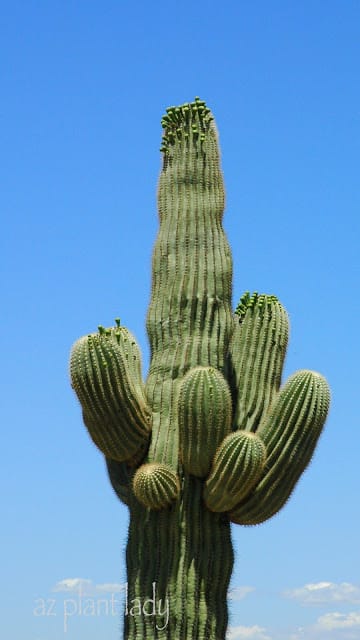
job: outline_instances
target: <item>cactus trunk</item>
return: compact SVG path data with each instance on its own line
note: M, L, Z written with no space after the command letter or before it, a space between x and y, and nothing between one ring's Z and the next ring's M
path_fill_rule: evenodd
M205 508L202 501L202 482L186 474L183 479L181 497L171 508L157 511L147 509L134 500L131 505L129 535L127 550L127 568L128 582L127 605L125 612L125 639L130 640L148 639L161 640L201 640L207 638L224 639L227 625L227 608L226 597L233 564L233 556L228 519Z
M148 510L135 499L130 505L130 528L127 552L128 585L130 601L142 603L152 597L154 584L158 599L169 604L169 617L168 621L156 611L156 616L144 616L143 611L125 612L126 638L162 638L170 640L195 640L205 638L224 638L227 622L226 596L233 563L229 524L228 519L205 508L202 498L203 482L183 471L181 457L181 436L179 428L178 402L181 382L187 372L197 367L213 368L214 372L223 370L233 324L231 309L231 286L232 264L230 251L221 223L224 207L224 193L215 128L210 118L201 120L194 109L192 116L199 128L212 131L200 148L196 136L180 140L166 148L158 191L160 228L153 255L152 295L148 315L147 326L151 349L151 365L145 388L148 401L152 409L152 437L147 461L169 465L180 478L181 488L179 499L165 511ZM205 451L208 463L210 467L211 456ZM229 393L229 416L231 416L231 402Z
M126 558L128 575L125 620L125 640L225 640L227 621L226 597L233 564L230 524L257 525L281 510L310 461L327 415L330 398L328 384L320 374L305 370L295 373L281 388L281 378L289 331L287 313L275 296L245 293L235 311L231 312L232 268L231 252L223 230L224 190L217 133L211 112L198 97L191 103L168 109L162 121L164 132L162 142L163 164L159 180L158 199L160 227L153 254L151 299L147 319L147 328L151 349L151 363L146 383L142 382L139 350L131 333L116 321L116 326L82 338L73 345L70 361L71 383L82 405L84 421L93 440L105 456L110 480L118 498L130 507L130 524Z

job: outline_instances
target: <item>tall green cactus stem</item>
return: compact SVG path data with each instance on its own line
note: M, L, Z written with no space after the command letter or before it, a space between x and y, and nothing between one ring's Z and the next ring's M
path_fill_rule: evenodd
M82 405L84 420L91 436L105 456L110 480L118 498L130 508L130 521L127 554L128 589L124 631L126 640L224 640L227 626L226 596L233 563L230 523L257 524L274 515L283 506L311 458L329 408L329 389L322 375L309 371L299 371L280 388L282 370L288 338L288 318L285 310L274 296L247 293L242 297L234 315L231 311L232 257L222 226L224 191L217 134L212 113L198 97L194 102L169 108L161 121L164 130L161 149L164 158L158 188L160 227L153 254L152 287L147 326L151 349L150 371L144 386L141 377L139 352L132 335L120 325L80 339L73 347L70 363L71 382Z
M147 328L151 349L151 364L146 386L147 397L152 408L152 437L149 458L178 467L179 440L176 397L180 380L188 370L199 365L223 369L233 326L231 307L232 269L231 252L221 224L224 208L224 189L221 171L217 134L211 114L202 101L196 100L179 108L169 108L162 121L164 129L163 142L163 164L158 187L158 200L160 227L153 254L152 294L147 319Z
M186 373L195 383L196 406L192 406L195 431L192 442L199 441L207 417L214 420L213 404L208 392L212 378L215 404L223 407L223 424L219 425L218 443L228 433L231 425L231 399L226 381L222 376L233 326L231 307L232 265L230 249L221 224L224 208L224 189L221 171L217 133L210 112L202 101L196 100L192 103L168 110L163 120L163 163L158 190L160 228L153 255L152 295L147 320L147 327L151 349L151 362L146 387L147 398L152 410L152 437L147 461L169 465L181 478L181 499L175 503L170 512L146 515L138 505L133 505L127 556L128 562L129 594L133 597L148 598L153 580L167 593L170 605L170 624L162 631L157 630L155 622L128 616L126 620L128 638L156 637L176 640L224 637L227 621L226 593L233 561L228 519L205 510L202 501L202 482L183 469L179 458L180 446L179 408L183 405L186 418L190 418L186 410ZM210 468L211 452L202 460L197 459L198 448L194 455L184 452L184 466L196 462L196 475L203 475ZM144 542L141 532L149 517L148 543ZM143 571L149 562L149 547L153 550L151 571ZM192 428L186 423L183 436L187 436ZM213 548L222 549L213 559ZM138 485L134 484L135 495L139 493ZM208 424L209 433L216 426ZM162 619L157 626L165 625Z

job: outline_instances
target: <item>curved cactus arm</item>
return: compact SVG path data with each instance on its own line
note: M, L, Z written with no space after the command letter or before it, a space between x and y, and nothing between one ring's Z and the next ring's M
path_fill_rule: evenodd
M180 447L180 459L185 470L196 477L204 477L208 475L213 457L218 446L231 429L232 409L230 389L223 375L215 368L198 366L189 370L181 382L178 403L178 412Z
M180 490L180 482L178 476L169 465L154 462L141 465L136 472L133 479L133 488L134 494L141 504L149 509L158 510L169 506L178 497Z
M72 348L70 359L70 372L72 385L83 408L83 419L94 442L107 457L121 462L126 461L132 464L138 463L144 456L149 445L151 425L150 418L151 414L145 398L144 387L141 376L140 352L133 336L127 329L118 325L116 328L106 329L99 327L99 333L89 335L79 339Z
M135 470L125 462L119 462L105 457L106 466L111 485L116 495L125 505L129 506L132 478Z
M242 297L236 309L234 320L235 326L229 350L227 365L227 374L233 393L234 410L233 429L243 429L255 432L263 416L267 411L275 394L280 386L282 370L287 346L289 330L289 323L286 311L275 296L255 293L251 295L247 292Z
M326 380L318 373L306 370L301 370L292 375L279 393L268 415L264 419L257 432L265 444L267 451L267 460L264 472L258 483L251 493L230 512L230 518L234 523L248 525L261 523L276 514L288 500L299 478L309 463L326 419L330 402L330 391Z
M242 431L237 431L226 437L218 449L214 461L211 473L205 484L203 496L207 507L212 511L219 512L225 512L230 510L246 496L259 479L265 466L266 456L266 448L260 437L252 432Z

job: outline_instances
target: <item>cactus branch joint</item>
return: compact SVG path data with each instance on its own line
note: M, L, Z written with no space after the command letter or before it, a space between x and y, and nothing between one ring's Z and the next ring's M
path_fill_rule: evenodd
M282 385L281 380L290 324L285 309L274 295L245 293L233 313L231 304L232 284L232 254L222 226L224 191L217 131L211 110L197 97L193 102L168 108L161 121L163 129L161 151L163 160L158 187L159 230L153 251L151 299L147 316L147 329L151 350L151 362L146 382L142 379L140 350L132 333L116 318L115 325L79 339L72 348L70 360L71 384L82 406L83 420L93 441L104 455L111 484L120 500L129 507L130 519L126 556L129 600L143 602L152 597L154 582L159 600L169 603L168 617L158 609L152 615L124 615L124 639L133 640L145 638L169 640L224 640L228 621L226 597L233 565L230 524L256 525L269 519L283 507L311 459L329 409L330 393L326 380L319 373L300 369Z

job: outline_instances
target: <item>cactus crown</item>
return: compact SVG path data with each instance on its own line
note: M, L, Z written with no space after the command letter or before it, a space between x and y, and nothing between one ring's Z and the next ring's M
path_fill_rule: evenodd
M98 325L98 332L94 334L88 334L88 342L90 346L94 342L98 342L100 338L103 339L109 338L116 341L119 345L122 339L125 339L125 343L129 337L127 329L121 325L119 316L115 320L115 326L106 328L102 325ZM131 346L135 345L135 340L131 339Z
M181 142L185 140L189 140L190 136L196 142L197 140L204 141L211 122L213 119L210 109L205 105L207 104L196 96L194 101L190 103L185 103L179 107L171 106L166 109L166 114L162 117L161 124L164 130L162 140L161 150L165 155L169 154L170 149L177 141Z
M258 294L258 292L254 292L252 295L248 290L242 296L235 310L235 313L239 318L240 323L244 318L247 311L255 308L255 305L261 316L264 311L265 311L266 307L270 307L274 303L279 303L278 298L274 295L262 294Z

